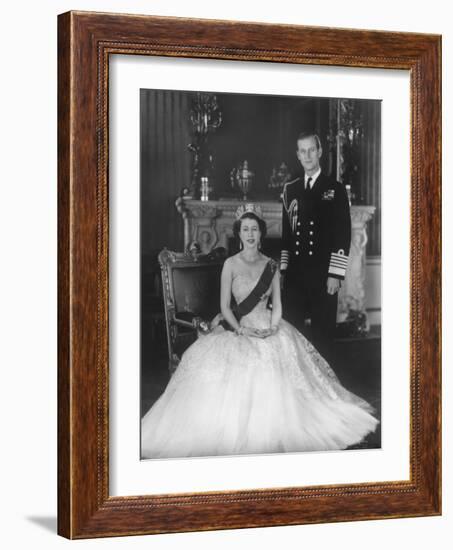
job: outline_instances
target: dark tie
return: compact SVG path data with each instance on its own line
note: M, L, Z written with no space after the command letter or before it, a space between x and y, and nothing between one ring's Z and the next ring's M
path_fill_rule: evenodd
M305 190L308 191L310 191L311 187L310 186L311 180L312 182L312 177L309 177L306 182Z

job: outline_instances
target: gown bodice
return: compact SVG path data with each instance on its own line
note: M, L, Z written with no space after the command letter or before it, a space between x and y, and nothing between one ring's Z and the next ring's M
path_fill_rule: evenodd
M261 298L261 299L250 313L241 318L240 323L243 326L260 329L270 328L271 322L271 310L269 310L267 306L269 297L271 293L271 286L269 288ZM232 283L232 293L235 299L238 304L246 298L257 284L260 277L251 277L247 274L238 274L234 276Z

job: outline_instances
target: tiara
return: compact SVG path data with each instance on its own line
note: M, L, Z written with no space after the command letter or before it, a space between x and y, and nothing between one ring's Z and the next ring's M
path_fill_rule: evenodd
M241 219L243 215L247 213L251 213L255 215L259 218L261 219L263 218L262 211L260 206L252 203L245 203L247 204L240 205L237 209L235 215L235 216L237 220Z

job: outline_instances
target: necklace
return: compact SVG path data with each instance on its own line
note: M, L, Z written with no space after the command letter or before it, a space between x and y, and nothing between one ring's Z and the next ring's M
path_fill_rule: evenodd
M260 259L261 259L261 254L259 253L252 259L248 259L241 253L240 252L240 256L243 261L250 264L255 263Z

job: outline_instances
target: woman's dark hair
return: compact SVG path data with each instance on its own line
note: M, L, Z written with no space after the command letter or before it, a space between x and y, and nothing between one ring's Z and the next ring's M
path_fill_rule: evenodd
M246 212L241 218L233 223L233 234L239 245L240 243L240 239L239 235L241 227L242 220L247 219L251 219L257 221L261 235L261 245L267 233L267 226L265 221L260 218L255 214L251 212Z

